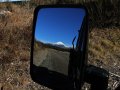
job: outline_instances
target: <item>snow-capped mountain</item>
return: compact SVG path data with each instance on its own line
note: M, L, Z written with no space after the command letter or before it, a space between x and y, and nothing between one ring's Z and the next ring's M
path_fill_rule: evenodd
M53 44L56 44L54 45L65 46L63 47L67 46L62 42L57 42Z
M60 41L53 44L54 45L58 47L66 47L66 45L62 42Z
M41 41L38 41L39 43L50 46L54 47L65 48L71 48L69 47L63 43L64 42L59 41L55 43L45 43ZM37 40L36 39L36 41L37 41Z

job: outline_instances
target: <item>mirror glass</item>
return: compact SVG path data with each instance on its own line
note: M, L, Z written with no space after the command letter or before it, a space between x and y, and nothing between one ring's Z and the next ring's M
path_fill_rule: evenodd
M68 75L68 71L70 56L70 51L73 47L72 41L74 44L74 48L76 48L76 45L79 33L78 32L80 29L82 25L83 20L85 16L85 10L81 8L43 8L39 10L37 17L35 28L34 39L33 64L37 67L41 67L57 73L59 73L67 76Z

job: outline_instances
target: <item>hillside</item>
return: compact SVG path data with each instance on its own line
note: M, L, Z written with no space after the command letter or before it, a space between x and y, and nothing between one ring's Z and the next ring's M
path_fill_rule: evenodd
M3 10L7 10L11 13L2 14L2 16L0 13L0 73L0 89L3 90L49 90L49 89L36 83L32 81L29 73L30 57L31 44L32 30L33 13L36 6L37 6L36 3L32 2L30 3L21 3L17 4L7 3L0 3L0 12ZM91 19L90 24L92 27L90 27L89 44L89 51L88 60L89 64L92 64L102 68L104 68L112 73L116 74L114 75L112 74L110 75L109 84L109 90L114 90L115 85L117 85L119 81L120 83L120 78L116 77L115 75L120 76L120 27L119 29L120 23L118 15L120 15L120 13L119 6L117 10L116 8L119 1L120 0L116 0L116 2L112 4L112 5L116 5L114 7L116 11L113 10L108 12L112 14L105 13L109 15L104 19L101 18L103 17L99 17L93 16L96 14L91 12L93 11L93 12L97 10L94 10L90 11L90 21ZM45 0L39 0L41 5L46 4L54 4L57 2L54 0L49 0L43 1ZM80 3L79 0L74 0L76 1L70 0L72 3ZM100 14L97 16L104 15L99 12L98 12L95 12ZM63 3L69 3L68 0L64 0L65 2ZM89 3L88 5L84 3L82 3L89 7ZM92 8L96 7L98 3L94 6ZM102 10L98 8L97 8L98 11ZM110 3L105 5L111 5ZM107 26L108 25L111 21L111 24ZM99 19L97 22L97 17ZM106 25L105 23L104 21L106 21ZM114 13L113 17L112 16ZM95 19L93 18L96 17ZM108 24L107 22L108 19Z
M34 41L34 46L35 44L34 48L36 49L41 48L51 48L56 50L69 52L71 48L72 47L68 48L70 47L66 47L62 45L62 46L57 44L49 43L45 43L35 40Z

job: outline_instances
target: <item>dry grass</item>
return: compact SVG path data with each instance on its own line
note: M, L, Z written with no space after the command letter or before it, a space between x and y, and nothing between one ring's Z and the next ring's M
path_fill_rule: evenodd
M10 10L12 14L8 15L7 14L4 18L0 18L0 73L0 88L4 90L38 90L36 89L43 90L48 90L48 89L42 86L37 84L31 80L29 73L30 50L31 46L32 26L33 12L35 7L34 6L29 8L27 3L26 5L6 4L8 3L3 4L0 3L0 11L4 9L6 9ZM119 32L120 34L120 30L119 28L109 29L103 29L93 28L90 34L89 47L89 63L98 66L102 65L103 69L104 68L120 75L119 71L120 59L120 37ZM51 0L51 2L46 2L49 0L47 0L44 2L41 0L40 4L52 4L53 2L56 3L55 0ZM76 1L78 4L77 0Z
M65 3L70 4L82 4L86 6L88 10L90 18L89 16L89 23L91 28L97 27L102 28L107 27L105 28L115 27L119 27L120 29L120 16L119 18L120 14L120 4L119 6L120 0L31 0L31 3L35 5L35 6L39 5L54 4L67 4Z
M29 89L27 85L31 82L32 82L33 85L35 83L30 80L29 69L30 49L31 41L32 23L33 13L33 9L29 10L26 8L22 7L19 5L11 4L0 4L0 6L1 10L6 8L9 5L9 9L10 7L12 10L11 12L12 14L8 16L5 16L4 20L2 19L0 19L0 33L0 59L2 66L1 64L0 68L2 68L2 72L1 70L2 75L0 75L0 83L2 89L3 87L3 90L16 90L20 88L22 88L26 90Z
M96 28L90 33L89 48L89 53L90 57L94 57L92 59L95 61L90 60L93 62L91 63L97 64L97 60L102 62L104 64L111 67L115 62L118 62L117 64L119 67L119 63L120 56L119 58L120 54L120 43L119 45L120 41L120 37L119 32L120 34L120 29L96 29Z
M90 37L89 42L89 54L88 56L89 60L89 64L95 65L95 66L103 68L110 72L120 75L119 69L120 67L120 37L119 32L120 34L120 29L116 28L117 29L102 29L94 28L90 34L89 39ZM109 81L109 86L110 90L115 90L113 89L113 85L115 82L119 82L120 80L120 78L111 77L111 76L110 74Z

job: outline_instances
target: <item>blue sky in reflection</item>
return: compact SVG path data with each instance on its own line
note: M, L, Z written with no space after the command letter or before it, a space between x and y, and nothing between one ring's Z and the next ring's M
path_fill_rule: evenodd
M78 36L78 29L79 31L84 17L85 15L85 11L83 9L75 8L44 8L40 10L38 14L36 25L35 32L35 39L42 42L47 43L54 43L61 42L65 44L66 46L71 47L72 45L72 41L75 36ZM76 44L77 39L76 37L75 44Z

